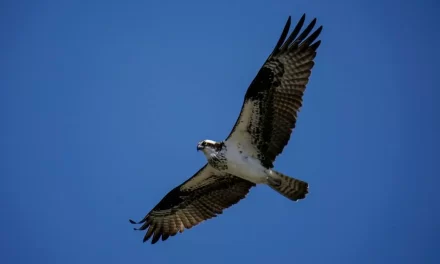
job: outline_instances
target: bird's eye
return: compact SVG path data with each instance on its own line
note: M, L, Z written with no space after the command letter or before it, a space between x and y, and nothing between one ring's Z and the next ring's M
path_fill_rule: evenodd
M202 143L202 146L206 146L206 142L204 140Z

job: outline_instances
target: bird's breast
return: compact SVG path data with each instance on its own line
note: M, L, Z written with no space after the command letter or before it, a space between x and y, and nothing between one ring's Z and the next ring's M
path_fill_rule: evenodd
M225 153L217 152L219 153L213 153L209 156L208 161L209 164L214 168L220 171L224 171L228 169L228 165L226 155L225 157Z
M235 176L240 177L253 182L258 183L264 182L267 176L265 172L265 169L258 160L257 160L238 149L234 148L229 148L225 153L225 157L227 161L227 171Z

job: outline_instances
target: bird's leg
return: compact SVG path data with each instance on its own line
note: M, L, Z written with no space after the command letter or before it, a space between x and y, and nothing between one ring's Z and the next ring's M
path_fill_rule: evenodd
M280 179L276 179L272 177L268 176L267 175L267 179L266 177L268 183L271 185L275 186L279 186L281 185L281 181Z

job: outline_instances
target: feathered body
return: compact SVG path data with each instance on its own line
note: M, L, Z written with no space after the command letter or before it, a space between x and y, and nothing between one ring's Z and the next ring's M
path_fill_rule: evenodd
M202 150L207 159L209 165L218 171L228 173L257 184L267 182L267 178L270 174L270 170L261 165L261 161L248 154L246 148L239 144L229 141L217 143L210 140L205 140L198 144L198 150ZM204 142L208 142L202 147Z
M320 41L315 41L322 30L322 26L311 33L316 22L316 18L299 34L305 20L305 15L303 15L288 38L287 36L291 22L289 18L275 47L246 91L241 111L229 136L223 141L203 140L197 144L197 150L202 151L208 162L190 178L172 190L139 222L129 221L134 224L142 224L139 230L146 230L144 242L151 238L154 245L159 239L165 240L204 221L220 214L227 208L245 198L251 188L257 185L266 185L291 200L296 201L304 198L308 192L308 183L285 175L274 170L274 161L287 144L296 123L297 115L302 105L302 98L314 64L314 60Z

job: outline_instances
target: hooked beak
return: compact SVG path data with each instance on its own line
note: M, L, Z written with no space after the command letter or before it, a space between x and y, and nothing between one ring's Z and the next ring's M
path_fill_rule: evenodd
M197 147L197 151L203 150L205 148L200 144L198 144Z

